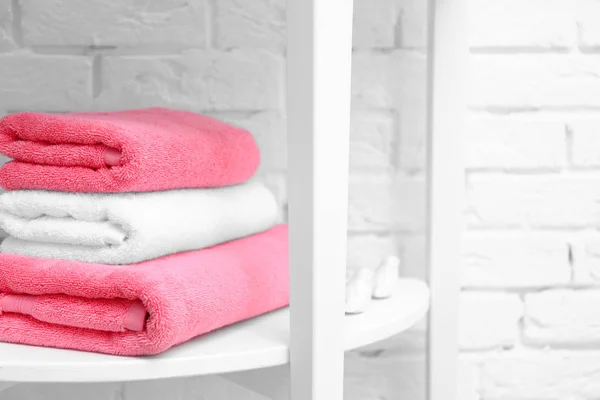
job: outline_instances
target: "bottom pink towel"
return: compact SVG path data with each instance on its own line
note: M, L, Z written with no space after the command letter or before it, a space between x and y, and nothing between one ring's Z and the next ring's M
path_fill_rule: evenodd
M268 231L201 250L177 254L131 265L104 265L52 259L44 259L8 254L0 254L0 341L122 355L150 355L159 353L199 335L289 305L288 231L286 225L278 225Z

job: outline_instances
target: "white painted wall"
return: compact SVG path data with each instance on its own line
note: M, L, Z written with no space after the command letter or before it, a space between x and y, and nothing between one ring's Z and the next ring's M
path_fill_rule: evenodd
M600 277L600 82L600 2L596 0L470 0L470 21L472 74L471 109L467 142L467 222L462 279L460 400L514 399L592 399L600 397L600 314L594 305L600 297L596 282ZM250 129L256 135L263 152L262 175L284 203L286 154L284 108L285 0L119 0L0 0L0 114L24 110L52 111L101 110L161 105L208 113ZM395 252L402 257L406 275L423 276L424 161L426 12L423 0L355 0L355 36L348 267L374 266L382 256ZM424 399L423 328L347 356L346 398L351 400ZM113 400L194 399L219 395L217 386L203 387L197 378L121 385L25 385L0 393L0 400L65 399Z

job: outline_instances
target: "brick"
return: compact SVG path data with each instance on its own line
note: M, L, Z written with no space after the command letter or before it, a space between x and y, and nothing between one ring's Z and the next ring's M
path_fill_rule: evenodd
M399 175L395 180L394 185L393 200L394 202L392 206L395 225L399 231L421 233L425 231L426 217L426 182L424 176L409 176Z
M596 284L600 282L600 234L595 230L586 231L580 232L571 239L571 244L573 251L573 260L574 278L577 284Z
M426 104L424 99L418 98L419 99L406 100L398 110L399 140L398 159L397 164L401 170L412 172L417 171L423 171L426 169L427 153L427 123Z
M354 174L350 177L349 190L349 216L348 223L350 232L382 232L386 231L423 232L425 227L425 183L423 177L400 176L396 177L378 174Z
M393 183L393 179L386 175L373 175L355 174L350 176L349 185L348 228L350 232L372 231L383 232L394 228L393 214L393 201L392 197Z
M510 175L481 173L469 175L467 186L467 222L470 227L551 227L555 228L576 227L594 227L600 225L600 188L597 175L593 174L561 175L557 174L547 175Z
M78 0L21 0L23 38L25 45L38 46L117 46L166 45L180 47L203 47L206 41L205 14L205 0L173 0L166 2L157 1L141 3L136 0L105 1L101 0L87 0L84 7Z
M226 49L233 48L255 48L282 51L286 44L286 9L284 0L257 0L250 2L238 0L219 0L213 4L216 10L214 24L215 28L215 43L217 47Z
M424 354L398 355L394 357L365 357L353 352L345 354L345 368L344 391L346 400L374 400L398 398L416 400L426 400L425 390L426 384L426 358Z
M423 170L426 162L427 114L427 73L426 58L424 54L413 52L399 52L392 53L392 65L388 81L395 83L391 87L394 101L393 107L398 117L399 145L397 165L403 170L410 171Z
M528 344L545 345L575 345L596 344L600 343L600 308L593 306L600 302L600 289L573 290L565 289L557 289L527 294L525 299L524 337Z
M476 108L527 109L541 107L585 107L600 106L600 96L596 96L600 89L600 76L597 72L600 68L600 55L589 55L582 57L565 54L514 54L509 57L501 54L486 55L479 54L471 56L471 95L470 104Z
M462 247L462 257L461 282L464 287L481 287L496 288L513 287L522 288L566 284L570 281L571 273L568 257L568 243L566 238L559 234L538 232L516 232L512 231L498 232L467 231L463 236Z
M18 384L5 392L0 392L0 400L31 400L43 398L45 400L72 400L84 398L90 400L120 400L119 395L121 384L115 383L61 383L59 384L37 383Z
M562 49L572 47L576 42L577 29L574 20L572 3L562 0L505 0L501 2L490 0L469 0L468 5L468 27L471 47L496 48L523 48Z
M577 18L577 24L579 28L579 44L581 49L588 50L592 50L596 51L600 50L600 27L598 23L598 15L600 15L600 3L594 0L584 0L579 3Z
M382 53L362 52L355 52L353 59L352 94L352 102L354 109L378 110L385 109L393 109L396 116L398 127L398 140L399 144L395 164L405 171L423 170L425 160L425 144L427 120L427 68L425 54L415 51L396 50L389 52Z
M480 398L479 392L480 388L481 362L470 355L462 353L464 354L459 354L458 363L457 392L456 400L479 400Z
M200 50L187 52L176 56L116 56L106 57L102 65L102 90L97 100L97 104L105 108L140 107L158 105L188 109L198 109L206 111L251 110L279 109L281 100L280 89L284 67L282 58L260 51L235 51L224 53Z
M355 52L353 60L352 101L354 109L378 110L383 109L393 109L398 121L398 158L394 163L407 172L423 169L425 158L426 118L427 69L425 55L415 51L395 50L388 53L377 53Z
M357 109L384 109L393 107L393 96L387 81L387 77L390 73L390 54L386 53L354 52L352 59L352 104Z
M258 144L261 154L261 158L260 171L281 171L287 169L287 150L286 121L281 112L252 112L250 113L212 113L213 116L228 123L241 127L252 133Z
M513 347L518 337L518 322L523 314L523 305L517 294L513 294L493 292L462 292L460 297L459 338L459 345L462 350L481 350Z
M424 49L427 44L427 2L411 0L357 0L354 4L354 28L353 37L354 47L359 49L374 48L384 49L395 48L417 48Z
M357 111L352 114L350 140L350 165L352 169L361 170L381 170L388 171L393 168L393 161L395 142L395 124L394 117L391 113L385 112L363 112Z
M572 135L572 161L575 166L590 167L596 167L600 166L600 119L592 118L584 120L573 121L568 124Z
M403 234L398 237L401 257L401 274L404 276L412 277L424 280L428 280L428 276L426 242L426 236L423 234Z
M415 0L398 0L400 5L401 11L396 28L396 41L397 47L415 49L426 49L428 37L428 2Z
M12 0L0 0L0 53L3 52L10 51L16 48L15 40L12 35L13 29L13 21Z
M481 398L486 399L553 400L576 399L590 399L600 397L600 353L595 351L539 351L521 350L503 353L490 357L483 362L481 381Z
M90 59L82 57L62 56L39 56L23 53L0 55L0 84L3 94L0 98L0 109L11 110L28 110L57 111L80 110L89 108L92 97L92 90L91 77L92 63Z
M391 108L402 110L404 106L407 111L414 110L416 106L423 107L426 103L426 96L427 70L425 54L419 52L403 50L396 50L389 52L382 53L364 52L355 52L353 56L353 65L352 86L353 104L355 108L372 109L387 109Z
M399 0L355 0L354 5L353 44L354 48L394 48L396 39L396 24L400 14Z
M557 168L566 165L566 128L565 123L558 121L547 121L529 117L520 117L472 116L468 121L465 142L466 146L465 163L467 168L513 168L518 169Z
M356 234L352 234L348 236L347 257L347 267L350 271L365 267L373 270L379 266L382 260L391 255L399 256L399 250L397 238L391 235Z

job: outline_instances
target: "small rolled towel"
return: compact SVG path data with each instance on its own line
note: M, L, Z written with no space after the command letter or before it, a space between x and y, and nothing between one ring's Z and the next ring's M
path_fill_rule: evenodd
M252 177L258 168L260 156L257 145L250 133L211 118L190 112L156 108L126 111L94 113L52 114L28 112L9 115L0 120L0 153L15 159L0 168L0 185L8 190L27 189L39 189L74 192L126 192L226 186L243 182Z
M0 225L9 235L0 246L2 252L46 258L55 258L106 264L131 264L179 252L200 249L267 230L276 224L279 210L273 194L259 181L250 181L239 185L207 189L187 189L153 192L108 194L62 192L27 190L9 191L0 195Z
M98 265L62 260L41 259L0 253L0 341L7 342L131 356L157 354L199 335L286 306L289 301L288 233L286 225L278 225L267 231L202 250L177 254L141 263L119 267L108 265Z

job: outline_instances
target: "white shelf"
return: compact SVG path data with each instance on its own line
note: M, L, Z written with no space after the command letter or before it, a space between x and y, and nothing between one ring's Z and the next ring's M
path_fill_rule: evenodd
M178 346L158 356L146 357L121 357L92 353L0 343L0 382L99 382L143 380L215 374L261 368L289 363L289 314L286 308L220 330ZM429 304L429 289L423 282L412 279L401 279L398 283L393 296L386 300L373 300L365 314L345 316L345 350L351 350L387 338L405 330L417 323L426 314Z

